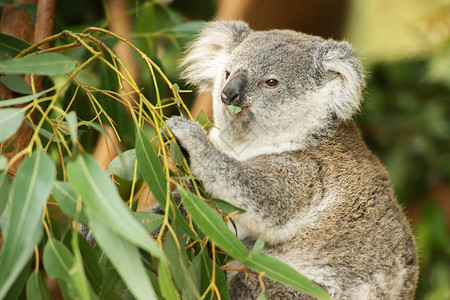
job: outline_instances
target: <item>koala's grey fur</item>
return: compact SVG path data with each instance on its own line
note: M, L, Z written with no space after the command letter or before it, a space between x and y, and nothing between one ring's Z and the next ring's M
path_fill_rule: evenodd
M230 21L216 21L208 24L191 47L184 61L184 76L194 85L205 91L212 91L215 127L207 138L198 123L174 116L166 123L189 154L191 170L203 183L207 193L248 210L235 218L240 236L249 246L265 231L265 253L282 260L325 289L333 299L413 299L418 273L415 242L407 221L396 201L388 174L375 156L368 150L351 118L358 109L364 84L363 73L360 62L349 44L286 30L252 31L244 22ZM232 299L255 299L261 291L258 282L246 279L240 272L228 280ZM239 74L245 78L245 88L238 84L240 113L231 116L222 100L224 87ZM308 295L265 278L265 285L269 299L311 299ZM267 79L276 79L278 84L275 88L267 85Z

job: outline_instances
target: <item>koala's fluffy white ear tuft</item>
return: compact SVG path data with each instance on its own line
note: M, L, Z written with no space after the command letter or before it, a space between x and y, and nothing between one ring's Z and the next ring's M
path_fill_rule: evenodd
M328 78L328 82L324 85L323 90L330 101L329 104L332 111L340 118L345 120L350 119L355 112L358 111L362 96L362 91L364 87L364 77L361 64L356 55L354 50L350 44L344 41L339 42L332 40L327 40L319 49L318 58L318 67L324 77Z
M226 63L228 57L234 48L238 46L249 34L251 30L245 22L239 21L215 21L207 24L201 31L197 39L188 48L186 57L181 61L181 67L185 70L180 74L190 84L199 88L200 91L211 91L218 72L222 71Z

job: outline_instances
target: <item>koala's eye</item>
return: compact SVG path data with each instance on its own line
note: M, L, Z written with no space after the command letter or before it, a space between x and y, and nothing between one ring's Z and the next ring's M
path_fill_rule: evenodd
M273 88L277 86L278 86L278 80L274 79L270 79L266 81L265 84L266 87Z
M228 77L229 79L230 73L229 71L225 71L225 76L224 76L227 81Z

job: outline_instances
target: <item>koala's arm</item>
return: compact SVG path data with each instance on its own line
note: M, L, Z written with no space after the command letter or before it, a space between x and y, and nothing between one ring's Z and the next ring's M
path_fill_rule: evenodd
M295 217L297 212L308 207L311 203L313 186L318 181L318 163L311 158L301 162L291 158L279 155L272 155L246 161L239 161L225 154L219 150L208 140L199 124L179 117L173 117L166 122L182 146L186 149L190 157L190 166L194 175L202 181L207 191L216 197L221 198L247 210L247 218L251 218L262 226L261 230L286 223L291 218Z

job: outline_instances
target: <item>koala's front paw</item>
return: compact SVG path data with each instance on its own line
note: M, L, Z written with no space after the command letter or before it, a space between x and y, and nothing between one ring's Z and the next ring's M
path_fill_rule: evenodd
M179 142L180 142L181 146L188 150L190 148L201 141L205 139L205 135L202 126L197 122L188 120L184 118L178 116L174 116L167 120L166 124L174 134Z

